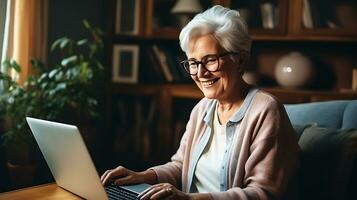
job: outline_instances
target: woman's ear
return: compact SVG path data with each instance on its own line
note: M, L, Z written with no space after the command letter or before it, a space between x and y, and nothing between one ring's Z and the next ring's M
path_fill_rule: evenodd
M249 57L249 53L245 51L243 51L238 55L240 55L239 58L240 56L240 61L241 63L239 64L243 64L246 68L246 65L248 65Z
M248 64L249 58L249 54L245 51L241 51L241 53L239 53L239 56L236 56L238 57L234 60L238 63L236 63L239 67L239 69L240 67L239 72L243 74Z

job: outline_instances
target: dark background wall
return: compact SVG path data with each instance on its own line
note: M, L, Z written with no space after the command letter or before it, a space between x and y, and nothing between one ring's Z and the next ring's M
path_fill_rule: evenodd
M82 21L83 19L87 19L93 26L101 28L106 33L108 29L108 25L107 21L108 15L107 13L109 0L49 0L48 17L48 51L50 51L51 44L57 39L65 36L77 40L88 36L88 33L84 27ZM100 119L95 122L96 132L100 133L98 140L95 140L97 144L87 144L93 159L100 173L104 170L108 168L106 157L102 154L109 151L106 148L106 138L105 140L106 132L104 129L105 125L105 117L104 113L100 113ZM49 52L48 57L48 62L49 66L58 63L59 55L58 53L53 53ZM106 69L107 64L105 63L106 57L105 48L102 54L99 58ZM99 97L100 105L103 106L105 102L104 97ZM100 109L104 112L105 109ZM95 146L92 148L89 146Z
M48 49L50 49L51 44L57 39L64 36L70 37L75 39L79 39L85 36L86 32L82 23L82 19L86 19L94 26L100 27L103 31L107 31L107 20L108 0L49 0L48 17ZM49 60L48 60L50 64L56 62L56 55L51 53L49 55Z

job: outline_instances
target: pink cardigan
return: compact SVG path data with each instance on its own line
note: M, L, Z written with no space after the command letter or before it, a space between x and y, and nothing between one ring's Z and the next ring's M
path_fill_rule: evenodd
M289 182L295 174L298 163L298 155L299 149L296 136L283 106L272 96L265 92L258 90L252 99L248 108L240 124L240 128L236 130L236 135L228 165L228 191L210 193L213 199L229 200L230 199L238 200L243 199L273 199L286 197L285 193ZM172 184L186 192L190 191L188 180L188 173L192 165L192 155L195 148L206 128L207 124L203 120L210 105L214 101L204 97L193 109L179 148L168 163L151 168L157 173L158 182L167 182Z

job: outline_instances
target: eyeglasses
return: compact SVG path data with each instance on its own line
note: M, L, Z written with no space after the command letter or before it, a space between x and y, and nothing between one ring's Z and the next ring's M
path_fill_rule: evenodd
M218 54L207 55L202 58L201 61L198 61L194 59L190 59L182 61L181 64L184 67L185 71L191 75L197 75L199 67L199 64L208 71L210 72L214 72L219 70L220 66L219 60L221 59L219 58L229 55L236 55L239 53L235 52L227 52L222 54L216 55Z

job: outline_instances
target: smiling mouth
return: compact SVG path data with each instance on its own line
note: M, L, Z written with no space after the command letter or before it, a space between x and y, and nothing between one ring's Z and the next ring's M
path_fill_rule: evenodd
M201 81L202 85L205 87L210 87L211 86L218 81L219 78L215 78L217 79L214 79L206 81Z

